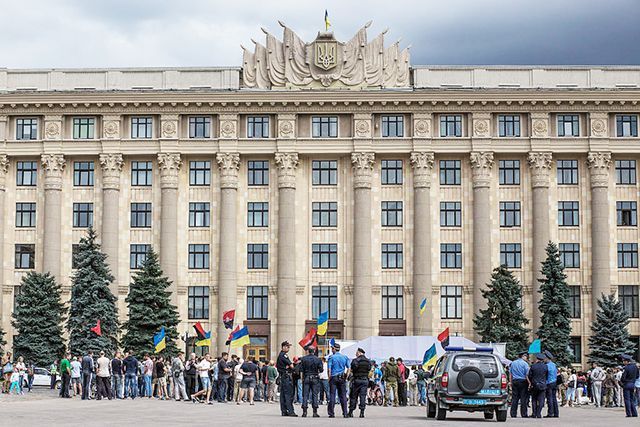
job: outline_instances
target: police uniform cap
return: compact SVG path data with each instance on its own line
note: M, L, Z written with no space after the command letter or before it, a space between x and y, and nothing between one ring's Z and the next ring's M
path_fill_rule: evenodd
M518 357L520 357L526 354L528 354L528 350L524 350L517 353Z
M291 346L291 343L285 340L285 341L281 343L281 347L287 346Z
M633 360L631 356L626 354L622 355L621 358L622 360L631 361Z
M365 350L361 348L358 348L357 351L363 354L365 354Z
M335 342L332 346L332 348L335 348L336 350L340 350L340 344L336 343Z
M546 358L545 354L542 353L538 353L536 356L537 359L540 360L544 360Z
M553 354L550 351L546 350L545 349L544 354L547 358L552 359L554 358Z

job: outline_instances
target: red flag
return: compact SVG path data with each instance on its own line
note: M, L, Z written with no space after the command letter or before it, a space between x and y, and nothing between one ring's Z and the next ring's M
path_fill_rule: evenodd
M222 319L226 329L233 329L233 325L235 316L235 310L230 310L223 313L223 319Z
M101 326L100 319L98 319L97 322L96 326L90 329L93 332L98 336L100 336L102 335L101 330Z
M206 339L206 334L200 322L198 322L192 326L195 329L197 336L198 341Z
M303 348L305 348L309 346L316 347L317 347L317 333L316 328L312 327L302 340L299 341L299 345Z
M449 344L449 327L447 327L444 331L439 334L437 338L439 342L440 342L443 349L447 347Z
M230 345L231 341L233 337L233 334L239 331L240 329L240 325L237 325L235 329L233 329L232 333L231 331L226 342L225 341L225 345Z

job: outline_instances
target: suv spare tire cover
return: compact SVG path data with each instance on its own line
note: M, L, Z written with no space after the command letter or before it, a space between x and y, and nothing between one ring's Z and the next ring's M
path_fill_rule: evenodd
M468 366L460 370L457 376L457 385L459 386L460 390L467 394L474 394L478 393L482 389L484 385L485 379L484 375L481 370L476 367L472 367Z

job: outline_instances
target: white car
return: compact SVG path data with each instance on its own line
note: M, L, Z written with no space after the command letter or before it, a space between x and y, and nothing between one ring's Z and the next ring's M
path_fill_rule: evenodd
M49 369L36 367L34 369L34 373L33 386L45 386L50 387L51 383L51 377ZM24 381L24 387L27 388L28 384L28 378L25 374ZM58 389L61 382L59 378L56 381L56 389Z

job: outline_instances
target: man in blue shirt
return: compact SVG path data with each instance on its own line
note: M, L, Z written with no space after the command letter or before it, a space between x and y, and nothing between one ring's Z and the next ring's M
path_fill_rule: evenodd
M347 398L346 383L346 379L348 375L350 362L349 358L340 353L340 345L336 342L332 347L333 354L329 357L327 364L328 374L330 379L329 384L330 388L329 395L328 412L329 418L334 418L335 414L334 410L335 406L336 390L342 406L343 417L347 418L348 416Z
M528 390L529 386L528 375L529 371L528 356L528 351L523 351L518 354L518 358L511 363L510 368L512 387L512 394L511 417L516 419L517 415L518 403L520 406L520 413L522 418L528 418L528 405L529 395Z
M546 417L559 417L559 410L557 398L557 380L558 370L556 364L552 360L554 355L546 349L544 353L545 357L545 363L548 369L546 394L547 406L548 411Z

